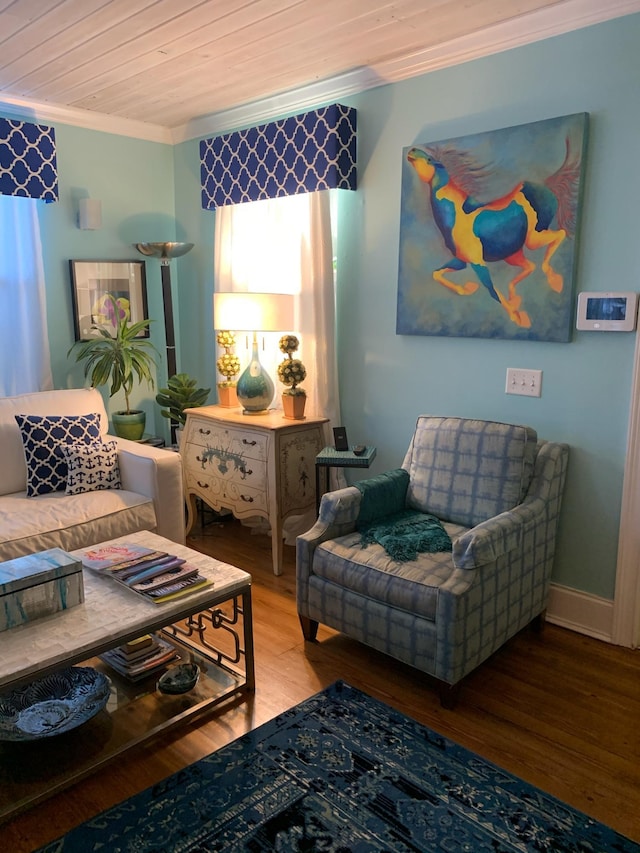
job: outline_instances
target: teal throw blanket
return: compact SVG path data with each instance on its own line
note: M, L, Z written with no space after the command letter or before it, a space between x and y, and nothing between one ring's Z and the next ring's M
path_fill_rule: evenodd
M361 546L365 547L374 542L379 543L393 559L400 562L416 559L419 553L453 550L451 540L438 519L434 516L406 508L406 493L410 475L403 469L398 469L355 484L362 495L360 510L356 526L361 535Z

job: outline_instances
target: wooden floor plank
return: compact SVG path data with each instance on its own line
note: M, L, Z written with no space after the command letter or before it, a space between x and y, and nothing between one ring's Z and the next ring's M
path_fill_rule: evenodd
M540 636L524 630L466 680L455 711L442 709L432 680L321 625L317 644L304 643L296 613L294 549L285 545L284 575L275 578L271 571L270 538L252 533L233 520L200 528L187 544L252 573L257 690L254 699L140 747L78 785L0 827L3 849L25 853L63 834L73 826L228 743L340 678L376 697L640 843L640 650L621 649L548 624Z

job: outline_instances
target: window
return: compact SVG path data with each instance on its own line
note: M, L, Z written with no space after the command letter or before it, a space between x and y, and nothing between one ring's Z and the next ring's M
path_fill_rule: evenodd
M0 195L0 395L6 396L53 388L46 316L46 300L40 234L36 200L20 197Z

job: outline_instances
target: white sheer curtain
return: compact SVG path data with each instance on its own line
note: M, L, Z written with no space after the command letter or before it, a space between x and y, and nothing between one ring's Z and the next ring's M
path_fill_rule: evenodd
M295 356L303 360L308 376L302 384L307 393L306 414L329 417L332 426L341 424L335 339L335 297L330 202L330 193L326 191L223 207L216 210L215 229L215 290L225 292L234 291L288 293L295 294L295 328L290 330L299 337L301 345ZM273 407L278 407L283 386L277 382L276 367L283 357L277 346L279 334L265 335L265 350L259 357L274 379L276 391ZM244 340L239 338L237 348L243 369L249 357Z
M331 427L341 423L336 351L335 294L333 259L330 192L325 191L224 207L216 209L215 236L215 290L225 292L233 291L291 293L295 295L295 328L290 330L298 336L301 346L294 356L302 359L308 375L302 385L307 393L306 415L329 417L325 430L325 444L332 443ZM276 366L284 357L278 348L279 333L264 334L265 350L260 355L261 362L274 378L276 389L273 408L281 407L280 397L283 386L277 381ZM295 544L295 536L309 528L314 519L309 516L294 516L286 520L284 533L287 544ZM332 469L332 488L347 484L342 469ZM248 350L244 350L244 341L239 340L236 348L244 369L248 360ZM258 530L265 527L263 520L255 519L247 523Z
M0 195L0 397L53 388L46 314L45 287L39 224L35 199Z

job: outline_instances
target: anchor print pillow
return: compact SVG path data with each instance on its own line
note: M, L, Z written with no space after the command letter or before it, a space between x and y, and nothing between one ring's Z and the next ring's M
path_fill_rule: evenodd
M68 469L66 492L67 496L92 491L110 489L121 489L121 484L117 453L117 443L114 439L106 442L99 442L87 444L72 444L61 447L61 451L67 463Z

